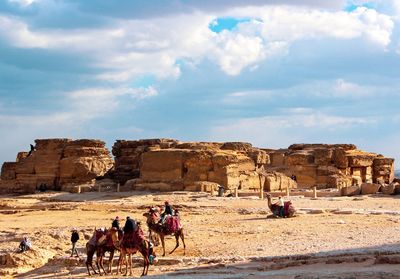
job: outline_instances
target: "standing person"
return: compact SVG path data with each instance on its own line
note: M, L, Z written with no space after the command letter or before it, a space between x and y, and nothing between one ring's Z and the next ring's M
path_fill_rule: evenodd
M115 216L117 217L112 221L112 227L117 228L115 229L120 230L120 227L119 216Z
M77 257L79 258L79 256L78 252L76 248L76 244L79 239L79 235L76 228L73 228L71 236L72 249L70 258L71 256L72 258L75 251Z
M29 156L35 151L35 147L31 144L30 145L30 150L27 156Z
M284 217L284 202L282 197L280 196L279 196L277 204L279 207L279 215L280 217Z

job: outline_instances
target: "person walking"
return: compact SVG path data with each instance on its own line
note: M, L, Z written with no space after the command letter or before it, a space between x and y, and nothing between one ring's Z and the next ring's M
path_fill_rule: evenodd
M72 258L75 251L77 257L79 258L79 256L78 252L76 248L76 244L79 239L79 235L76 228L73 228L71 236L72 249L70 258L71 256Z

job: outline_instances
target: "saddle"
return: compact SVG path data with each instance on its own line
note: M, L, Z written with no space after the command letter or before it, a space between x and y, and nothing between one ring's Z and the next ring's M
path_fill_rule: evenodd
M144 234L141 228L138 227L136 230L124 233L121 243L122 246L126 248L135 248L139 246L145 239Z
M166 217L166 218L163 225L163 229L165 233L171 233L171 234L176 232L183 227L181 226L180 221L180 220L178 216L172 216L170 215Z

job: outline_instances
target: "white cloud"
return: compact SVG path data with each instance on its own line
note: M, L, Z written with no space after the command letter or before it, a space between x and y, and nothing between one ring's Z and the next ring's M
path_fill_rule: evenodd
M39 2L41 0L7 0L12 3L16 3L24 7L26 7L30 5L35 2Z
M13 45L20 48L38 48L55 49L89 56L95 61L94 65L103 71L97 75L97 79L119 82L128 82L143 74L152 74L159 78L176 78L180 76L180 68L176 61L186 59L195 64L205 59L213 60L227 75L237 75L245 68L255 69L258 63L271 57L287 54L291 43L297 40L329 38L346 39L363 38L384 48L390 43L393 23L390 17L374 10L361 7L350 13L343 11L330 11L301 7L268 5L259 7L243 7L239 9L225 10L215 15L196 12L169 17L138 20L115 19L109 26L96 29L70 29L66 30L44 29L34 29L19 18L0 16L0 36L4 37ZM258 19L240 23L234 30L225 30L217 34L208 29L209 24L219 17L225 16Z

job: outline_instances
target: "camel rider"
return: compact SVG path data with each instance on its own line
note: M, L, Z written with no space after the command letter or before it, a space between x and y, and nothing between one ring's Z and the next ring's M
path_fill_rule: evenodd
M280 196L279 195L278 202L277 201L276 205L279 206L279 215L280 217L284 217L284 202L282 197Z
M115 229L120 230L120 225L119 218L117 215L116 217L112 222L112 227L117 228Z
M135 220L130 218L129 215L126 219L125 225L123 229L124 233L127 233L135 231L137 229L137 225Z
M165 220L168 215L172 216L173 214L174 216L174 210L168 201L165 201L165 207L164 211L161 215L160 223L164 223Z

